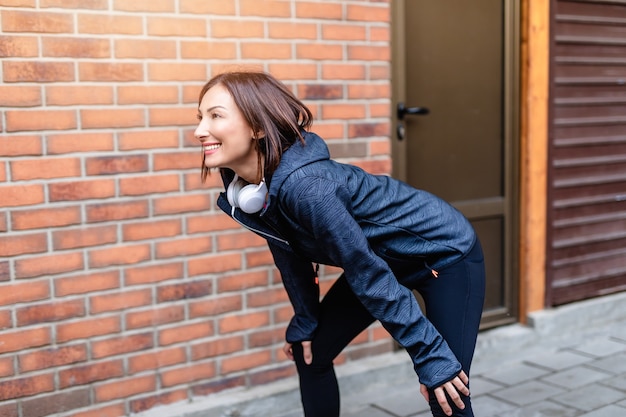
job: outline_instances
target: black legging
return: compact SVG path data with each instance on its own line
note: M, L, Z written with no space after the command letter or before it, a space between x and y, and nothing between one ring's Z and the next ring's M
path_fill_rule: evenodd
M301 345L294 343L293 350L300 381L301 398L306 417L338 417L340 412L339 390L332 362L345 346L371 324L374 319L352 292L343 274L334 284L322 300L318 327L312 345L313 361L311 365L304 364ZM423 279L415 287L424 300L426 315L448 344L468 376L473 355L484 301L485 279L482 250L478 241L471 252L459 262L439 272L439 277ZM454 416L472 417L473 414L469 397L464 397L465 409L460 411L450 400ZM431 390L430 395L430 406L434 417L445 416ZM415 391L420 392L416 382Z

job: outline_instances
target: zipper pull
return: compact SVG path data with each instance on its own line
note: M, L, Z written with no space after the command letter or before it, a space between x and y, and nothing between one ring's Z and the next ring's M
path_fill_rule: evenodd
M318 285L319 285L319 263L317 263L315 269L315 284Z

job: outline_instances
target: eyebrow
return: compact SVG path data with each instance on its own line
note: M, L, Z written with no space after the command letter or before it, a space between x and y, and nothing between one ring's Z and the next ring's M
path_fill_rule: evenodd
M219 105L215 105L207 109L206 111L209 112L217 108L221 108L226 110L227 109L223 106ZM198 112L200 112L201 113L202 111L200 107L198 107Z

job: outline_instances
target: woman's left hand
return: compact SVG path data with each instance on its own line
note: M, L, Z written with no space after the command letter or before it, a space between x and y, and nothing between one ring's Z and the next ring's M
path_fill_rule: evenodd
M469 396L469 389L467 386L470 380L462 370L457 377L434 389L434 393L439 404L446 415L451 416L452 414L452 410L446 397L446 393L459 409L464 409L465 405L459 393L465 396ZM425 396L428 401L428 391ZM424 394L424 392L420 387L420 391Z
M309 366L312 362L312 351L311 347L312 341L303 341L302 343L304 362ZM283 347L283 351L289 359L293 361L294 359L292 344L288 342L286 342Z

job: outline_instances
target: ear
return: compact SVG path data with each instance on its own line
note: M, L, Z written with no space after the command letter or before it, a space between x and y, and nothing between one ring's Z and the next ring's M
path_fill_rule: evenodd
M263 130L259 130L261 131L253 132L252 138L255 139L260 139L265 137L265 134Z

